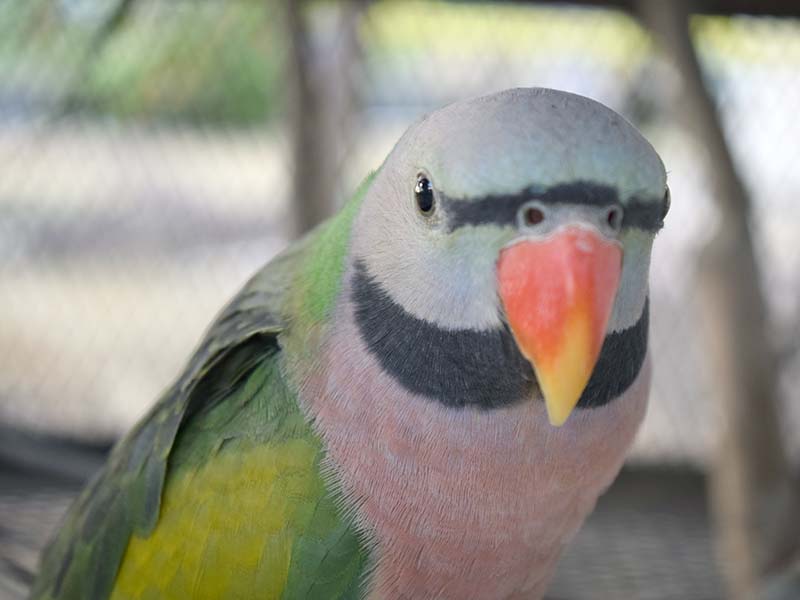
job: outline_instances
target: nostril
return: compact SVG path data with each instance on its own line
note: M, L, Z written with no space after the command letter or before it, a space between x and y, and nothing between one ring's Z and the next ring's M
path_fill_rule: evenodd
M607 212L606 219L609 226L615 231L620 231L622 224L622 219L623 215L621 207L611 207Z
M543 221L545 217L544 213L541 209L534 207L527 207L524 212L524 219L525 225L529 226L533 226L539 224Z

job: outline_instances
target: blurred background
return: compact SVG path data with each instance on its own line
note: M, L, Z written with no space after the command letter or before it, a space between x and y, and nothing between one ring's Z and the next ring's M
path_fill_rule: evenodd
M553 599L635 599L800 598L791 578L800 579L800 351L800 6L793 2L733 1L490 2L225 0L0 0L0 599L23 597L42 547L68 504L114 442L144 413L179 370L214 314L251 274L292 239L336 209L417 116L455 100L518 86L555 87L593 97L622 113L643 131L667 164L673 201L666 227L657 240L652 269L652 342L655 377L649 413L625 469L565 555L551 592Z

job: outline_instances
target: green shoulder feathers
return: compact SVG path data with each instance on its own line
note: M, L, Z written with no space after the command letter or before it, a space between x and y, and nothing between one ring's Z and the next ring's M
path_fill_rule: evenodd
M302 330L324 323L339 291L352 221L371 178L367 180L341 213L293 245L259 272L221 313L182 374L150 412L114 450L109 461L72 506L57 537L45 551L31 597L59 599L151 598L359 598L368 553L351 523L342 517L338 500L319 470L325 449L298 406L293 383L285 379L285 340L289 347L302 347ZM303 360L313 360L313 348L305 348Z

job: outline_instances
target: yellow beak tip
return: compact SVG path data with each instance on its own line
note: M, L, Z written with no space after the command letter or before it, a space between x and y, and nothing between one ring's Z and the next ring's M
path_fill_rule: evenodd
M569 415L569 412L565 415L561 414L557 415L552 412L548 411L548 419L551 425L555 427L559 427L563 425L566 421Z
M573 411L576 402L563 404L553 405L556 403L546 402L546 406L548 415L548 419L551 425L558 427L563 426Z
M573 370L561 373L555 380L550 377L539 377L540 384L545 403L549 421L553 426L560 427L567 421L577 405L589 379L589 373L577 373Z

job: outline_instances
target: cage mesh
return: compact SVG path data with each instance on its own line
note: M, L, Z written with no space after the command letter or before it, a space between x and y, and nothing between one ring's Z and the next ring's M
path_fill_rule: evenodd
M265 0L139 0L107 37L100 34L115 4L80 0L0 2L0 423L83 440L112 440L129 428L177 373L208 322L239 285L290 240L291 185L293 170L286 82L289 49L281 6ZM369 170L378 166L401 132L419 115L454 100L517 86L553 86L596 98L627 116L652 141L668 168L673 204L653 254L651 349L656 369L649 413L630 458L630 466L568 551L552 591L553 598L721 598L701 479L711 461L720 419L712 396L704 325L697 304L697 256L716 224L705 151L678 125L680 78L660 56L650 36L631 17L615 11L513 4L375 1L357 15L358 52L344 73L357 98L341 148L334 202L340 202ZM737 166L753 201L752 221L775 344L782 358L783 425L795 459L800 452L799 356L792 350L800 331L799 171L800 153L800 22L791 19L694 17L691 30ZM36 552L19 555L19 547L41 545L73 491L44 492L10 477L0 493L0 556L32 567ZM313 50L321 66L338 42L339 3L318 3L308 11Z

